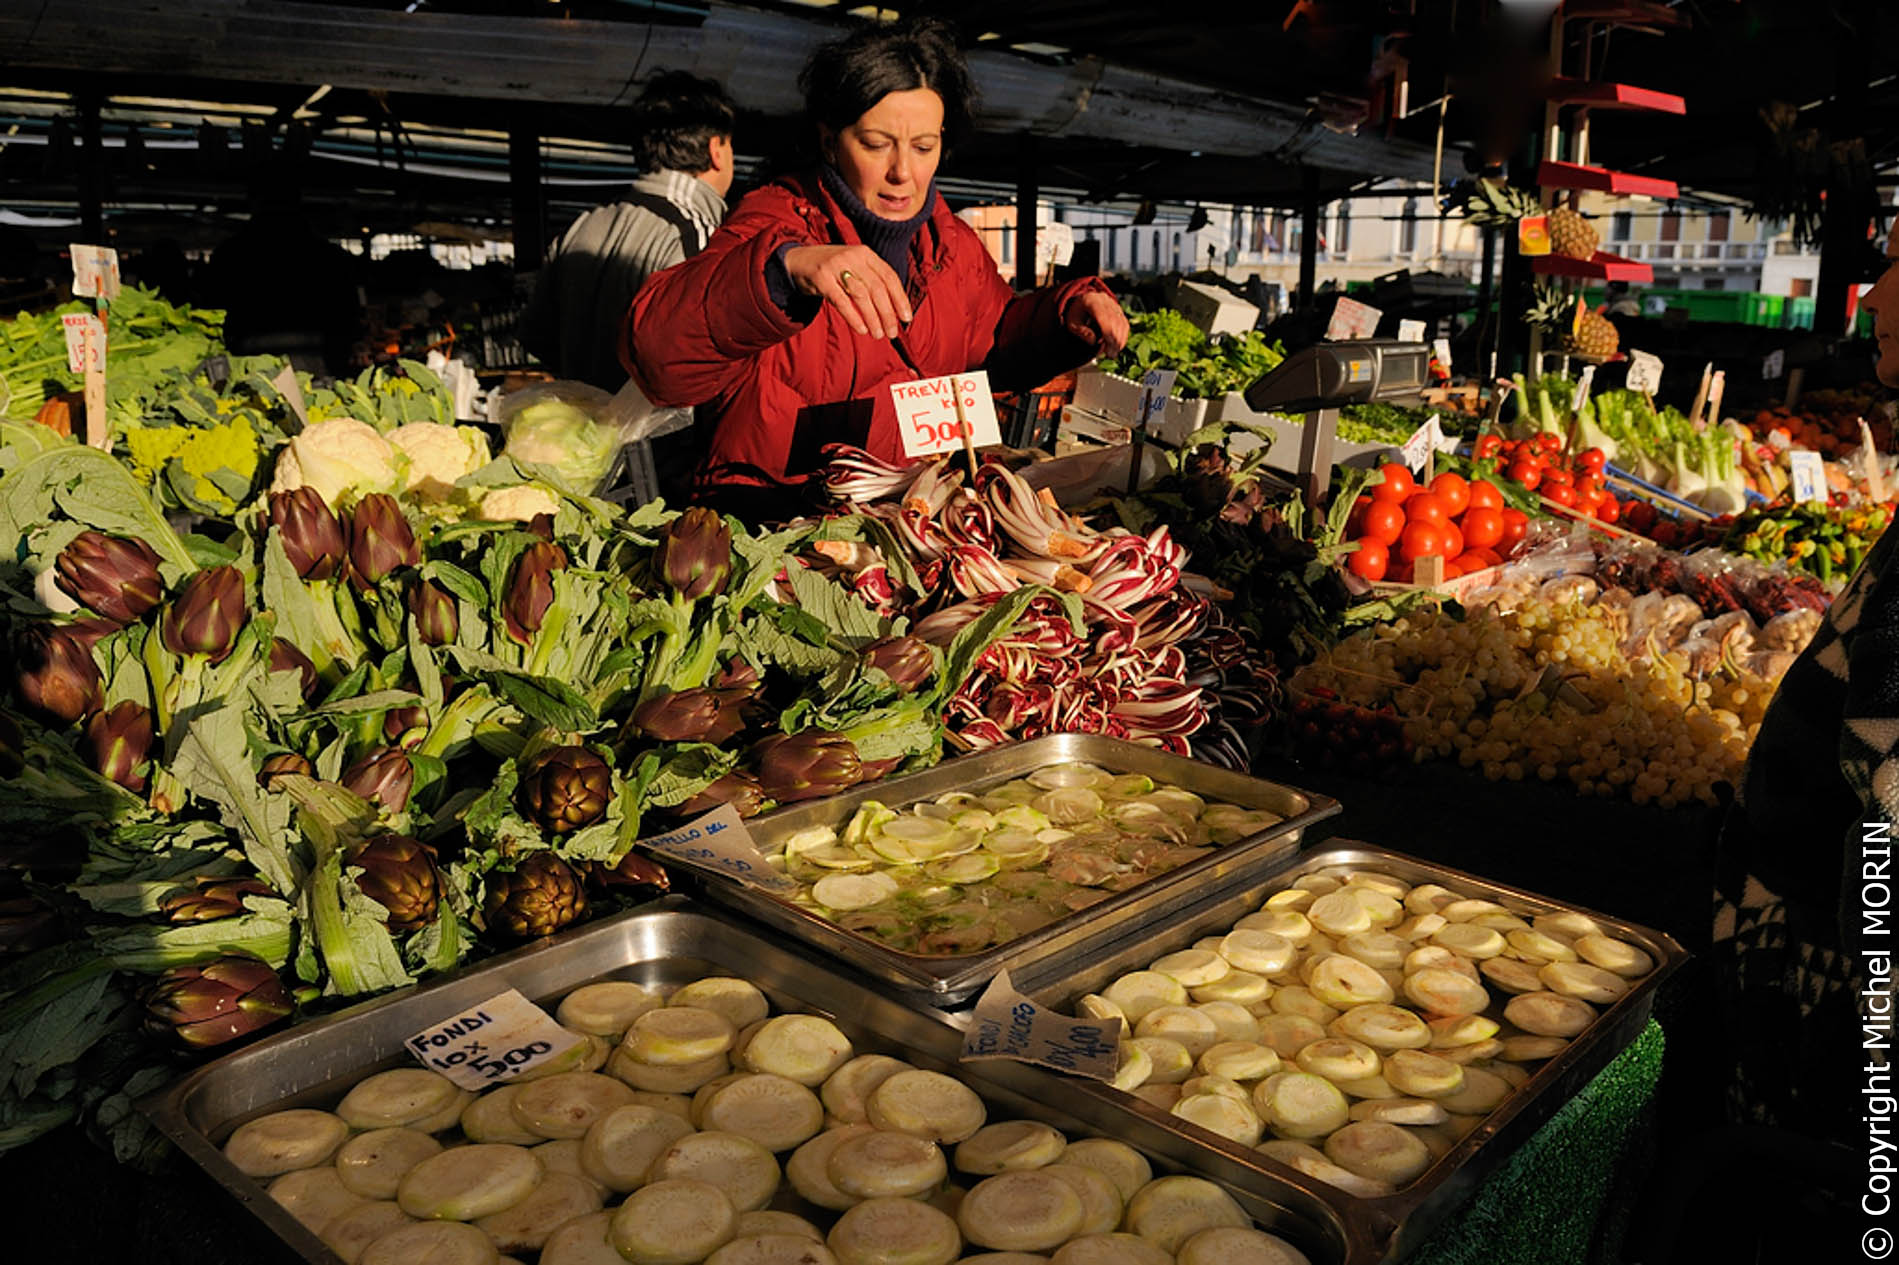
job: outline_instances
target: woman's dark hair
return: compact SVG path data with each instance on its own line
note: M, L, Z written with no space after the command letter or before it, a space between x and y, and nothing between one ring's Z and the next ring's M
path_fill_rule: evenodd
M641 171L678 170L696 174L710 169L709 142L716 137L732 137L736 114L734 106L717 82L682 72L664 72L653 76L634 104L632 114L634 155Z
M975 91L952 27L937 18L911 18L891 24L871 24L817 49L800 73L799 82L810 118L834 131L848 127L885 96L894 92L927 88L939 95L944 105L944 141L947 146L967 135L975 106Z

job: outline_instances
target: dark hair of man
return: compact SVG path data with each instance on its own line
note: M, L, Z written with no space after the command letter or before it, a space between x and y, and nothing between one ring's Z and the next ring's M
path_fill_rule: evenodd
M848 127L889 93L919 89L933 90L944 102L944 144L951 144L968 134L976 98L968 67L958 48L953 28L937 18L914 18L891 24L872 23L815 50L798 78L811 119L835 132Z
M678 71L655 74L633 105L633 145L635 158L642 171L649 173L668 169L698 174L712 167L708 143L715 137L731 138L737 111L717 82Z

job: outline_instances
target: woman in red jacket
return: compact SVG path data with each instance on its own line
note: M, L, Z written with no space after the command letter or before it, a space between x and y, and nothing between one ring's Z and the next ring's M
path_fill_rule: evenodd
M868 27L815 53L800 78L825 161L815 170L781 179L746 196L699 255L650 279L637 295L624 327L623 359L656 405L697 406L714 421L707 456L696 477L694 493L754 520L795 512L794 490L818 467L823 445L848 442L894 462L904 460L890 385L983 368L997 390L1024 390L1126 343L1128 325L1110 291L1093 277L1016 296L1000 276L976 232L952 215L932 182L945 144L968 127L972 92L967 68L945 25L928 19Z

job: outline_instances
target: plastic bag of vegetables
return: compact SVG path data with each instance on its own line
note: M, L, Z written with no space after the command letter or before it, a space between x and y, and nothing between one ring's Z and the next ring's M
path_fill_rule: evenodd
M691 422L688 409L656 409L631 381L614 396L585 383L555 380L492 398L491 419L507 436L503 454L524 465L544 468L576 492L602 494L619 471L623 446L675 430Z

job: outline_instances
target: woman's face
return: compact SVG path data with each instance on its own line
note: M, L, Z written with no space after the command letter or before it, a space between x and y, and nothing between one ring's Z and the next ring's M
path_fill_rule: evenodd
M825 134L827 156L851 191L878 217L893 220L911 220L922 208L922 201L940 161L944 107L936 91L925 88L888 93L850 125L835 134Z
M1881 382L1890 387L1899 387L1899 228L1888 239L1887 255L1890 262L1886 271L1862 299L1862 306L1875 315L1874 331L1877 343L1876 373Z

